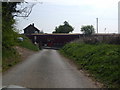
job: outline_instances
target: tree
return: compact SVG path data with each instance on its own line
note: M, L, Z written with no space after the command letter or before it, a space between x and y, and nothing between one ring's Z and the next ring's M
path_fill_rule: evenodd
M85 26L82 26L81 28L81 32L83 32L83 34L88 35L94 34L95 33L95 29L94 29L93 25L89 25Z
M31 3L25 2L21 2L20 4L16 6L17 8L16 7L17 12L13 13L13 16L20 17L25 17L25 18L29 16L32 11L33 7L37 4L35 3Z
M1 11L2 15L2 39L4 42L2 43L4 47L8 47L7 48L13 45L14 45L14 39L16 39L17 33L16 34L16 30L14 26L14 25L16 22L14 17L16 16L17 17L28 17L30 14L34 5L35 5L34 3L30 4L27 2L9 2L7 1L9 0L5 0L8 2L3 2L2 3L2 13Z
M1 11L2 17L2 38L3 42L2 43L3 47L2 48L11 48L12 45L13 47L16 43L15 41L17 36L19 35L16 33L16 30L14 26L14 25L16 22L14 17L16 16L19 17L28 17L31 12L33 7L35 4L29 4L26 2L2 2L2 13ZM24 5L22 4L28 4L28 6L25 5L25 7L23 7ZM5 51L4 49L2 50Z
M17 12L16 9L17 4L20 4L16 2L3 2L2 5L2 38L3 42L2 43L3 47L1 48L9 48L9 47L14 45L14 40L16 35L15 34L14 30L15 30L13 25L15 22L15 18L14 20L13 13L16 12Z
M32 7L35 5L31 5L31 6L27 8L26 6L22 8L21 9L21 5L24 3L20 2L2 2L2 7L0 7L0 16L2 16L2 20L0 20L0 26L2 26L2 41L0 41L0 48L2 45L2 55L0 53L0 61L2 56L3 62L4 65L3 66L3 69L5 69L7 64L8 65L12 65L12 63L17 61L18 60L20 59L17 57L19 57L18 53L15 49L14 47L15 45L19 45L20 43L18 41L18 37L22 35L19 35L16 31L16 29L14 25L16 24L16 21L14 17L16 16L19 17L28 17L32 10ZM9 0L7 1L12 1L10 0ZM0 37L1 39L1 34ZM19 5L19 9L18 7ZM0 31L1 33L1 29Z
M69 24L66 20L64 23L64 25L61 25L57 27L55 27L55 31L52 32L54 33L68 33L73 31L75 29L70 25Z

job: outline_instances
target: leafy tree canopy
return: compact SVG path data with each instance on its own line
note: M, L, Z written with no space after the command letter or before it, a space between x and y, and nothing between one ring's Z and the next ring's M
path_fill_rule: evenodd
M33 4L29 7L23 7L24 5L21 4L27 4L27 2L24 3L20 2L2 2L2 13L1 11L2 15L2 41L3 39L2 45L6 48L10 47L9 48L14 45L15 45L15 41L18 34L16 32L16 27L15 29L14 24L16 24L15 18L14 18L15 16L22 17L28 17L28 16L31 12L32 11L32 7L35 5ZM21 7L22 8L17 9L17 6ZM25 13L25 15L23 14L21 13ZM27 10L28 9L30 10Z
M73 31L75 29L70 25L69 24L66 20L64 23L64 25L61 25L57 27L55 27L55 31L52 32L54 33L68 33Z
M15 20L13 16L13 13L17 12L16 8L17 4L20 4L17 2L3 2L2 5L2 38L3 42L2 43L3 47L1 48L7 48L14 45L15 43L14 42L16 41L14 41L16 37L17 33L16 35L16 32L14 32L15 29L13 25L15 22Z
M94 34L95 33L95 29L94 29L93 25L89 25L85 26L82 26L81 28L81 32L83 32L83 34L88 35Z

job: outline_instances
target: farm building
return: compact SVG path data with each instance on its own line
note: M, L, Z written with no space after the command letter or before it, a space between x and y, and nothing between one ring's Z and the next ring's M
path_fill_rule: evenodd
M35 34L40 33L40 30L35 27L34 24L35 23L31 24L25 28L22 30L24 30L24 34Z

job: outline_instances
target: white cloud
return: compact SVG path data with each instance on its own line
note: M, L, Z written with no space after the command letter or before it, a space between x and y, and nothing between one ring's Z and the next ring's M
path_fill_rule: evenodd
M97 8L109 8L113 6L118 6L116 4L120 1L118 0L26 0L24 1L33 2L41 2L45 3L45 2L57 5L70 5L74 6L73 5L79 6L83 5L81 6L91 6Z
M83 7L81 6L87 7L91 7L99 11L99 10L108 9L116 9L117 10L119 0L25 0L29 2L31 1L36 2L43 2L43 4L46 3L48 3L52 5L57 5L72 6L78 6Z

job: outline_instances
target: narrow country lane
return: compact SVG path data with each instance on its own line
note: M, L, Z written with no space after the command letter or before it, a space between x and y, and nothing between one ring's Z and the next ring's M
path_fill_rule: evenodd
M43 49L43 50L34 55L30 56L28 59L17 65L8 71L3 74L3 86L10 85L17 85L29 88L96 88L98 87L94 85L94 82L83 74L72 65L63 57L58 53L58 51L50 49Z

